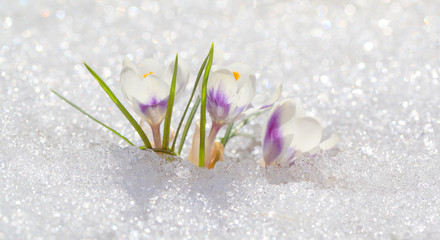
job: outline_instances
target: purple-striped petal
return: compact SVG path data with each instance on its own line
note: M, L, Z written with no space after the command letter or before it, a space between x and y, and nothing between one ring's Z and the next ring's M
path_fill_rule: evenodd
M212 88L208 90L207 97L207 109L210 114L212 119L217 122L223 122L228 116L231 106L229 98L225 93L221 87L219 87L216 89Z
M133 104L135 107L135 111L137 110L139 116L140 116L146 121L151 124L155 125L160 123L164 118L166 114L167 105L168 101L168 98L162 99L160 99L156 97L152 97L147 103L142 103L137 100L138 99L133 99Z
M284 141L281 129L281 122L280 124L281 116L281 108L277 108L272 114L268 121L263 144L263 157L265 161L266 165L271 165L281 154L283 149Z

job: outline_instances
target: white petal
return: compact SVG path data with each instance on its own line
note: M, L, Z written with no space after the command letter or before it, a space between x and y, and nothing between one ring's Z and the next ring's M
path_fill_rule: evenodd
M280 82L278 85L277 83L276 89L274 93L272 95L271 101L266 104L271 105L273 104L277 101L278 101L281 96L282 92L283 85Z
M146 103L153 97L155 97L159 99L164 99L168 97L169 93L169 85L164 82L156 76L154 75L149 75L141 80L139 85L131 92L131 96L135 98L140 102L142 103Z
M232 72L237 72L240 76L240 77L237 81L238 86L240 89L244 87L250 87L246 85L249 83L251 84L250 86L255 90L256 90L255 81L255 75L252 71L252 68L248 65L242 63L236 62L232 64L225 67L226 68Z
M339 134L333 134L332 136L324 141L319 145L322 150L328 150L336 146L340 139L340 138Z
M122 70L120 76L122 93L127 100L131 102L131 98L134 91L136 91L136 90L139 85L141 80L138 75L136 71L134 69L127 65Z
M141 77L145 74L150 74L150 72L159 77L160 78L163 76L164 72L164 66L155 59L151 58L146 58L148 59L143 60L138 68L138 71L141 76Z
M282 90L282 84L277 84L275 91L271 93L263 93L256 95L252 101L252 106L255 108L259 109L268 107L272 105L277 101L278 101L281 96Z
M207 88L208 92L212 89L213 89L215 93L220 87L223 92L226 95L230 97L234 96L238 93L237 92L238 87L234 76L231 71L228 70L223 68L211 73L208 80L208 84Z
M297 118L301 117L305 115L304 109L300 100L298 99L295 100L296 112L296 116Z
M232 72L237 72L242 76L247 76L251 75L252 71L252 69L249 65L238 62L235 62L225 67L226 68L230 70Z
M240 107L246 107L252 100L255 94L255 93L249 84L249 87L245 87L240 89L237 96L238 97L236 103L237 106Z
M302 152L306 152L310 150L319 145L322 137L322 126L316 118L310 117L302 117L296 119L294 123L294 137L291 146L293 146L295 150Z
M189 68L186 62L179 58L178 63L177 73L176 82L176 96L180 95L180 93L182 93L186 86L189 80ZM163 76L163 81L167 82L171 87L172 78L174 73L174 68L175 60L173 60L169 65L165 72Z
M137 70L137 68L131 61L128 57L124 57L123 61L122 66L125 67L127 66L132 68L136 70Z

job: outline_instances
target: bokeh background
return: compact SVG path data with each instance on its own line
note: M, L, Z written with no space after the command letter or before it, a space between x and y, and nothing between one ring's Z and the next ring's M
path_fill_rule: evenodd
M335 238L440 239L440 156L440 91L439 76L440 4L436 1L398 0L312 1L202 1L170 1L1 0L0 12L0 239L91 239L186 238L286 239ZM266 115L254 121L243 130L255 136L254 140L236 138L226 149L226 160L211 171L195 168L185 160L166 164L150 153L131 147L63 102L49 91L53 88L140 145L141 141L128 123L81 64L85 62L98 72L121 99L119 80L122 60L126 55L135 62L152 56L166 63L178 53L191 67L192 81L212 42L224 51L226 62L240 61L252 66L256 71L259 92L270 91L281 81L284 87L283 98L292 97L302 100L308 113L322 119L327 135L337 131L342 137L337 149L311 161L317 178L296 178L281 182L271 179L271 175L259 166L261 151L258 140Z

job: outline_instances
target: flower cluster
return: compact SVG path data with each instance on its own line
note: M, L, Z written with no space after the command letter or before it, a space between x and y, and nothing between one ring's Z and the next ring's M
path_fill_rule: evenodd
M238 62L223 66L223 54L218 50L214 61L214 50L213 45L208 55L201 67L190 97L176 132L171 129L171 120L174 103L185 89L189 81L190 74L188 65L176 56L175 60L165 66L154 59L149 58L136 65L126 57L123 61L120 77L122 93L132 109L140 119L140 124L134 119L102 79L86 63L85 66L124 115L130 122L141 138L144 144L141 148L152 149L157 152L179 156L187 134L200 103L201 108L200 121L196 126L192 139L192 143L187 159L196 166L205 166L212 169L217 162L224 160L224 148L229 139L238 135L239 130L252 118L264 113L266 109L273 108L265 127L262 143L263 149L263 163L265 167L273 165L280 166L293 166L297 158L304 153L316 154L320 151L333 148L339 140L339 135L334 135L322 142L323 129L318 119L305 115L300 102L289 99L276 103L281 96L282 86L278 85L274 92L265 92L257 95L256 77L251 66ZM113 129L98 120L54 91L53 92L58 96L93 120L110 130L131 145L135 145ZM176 140L196 91L198 96L188 117L182 134L180 143L177 151L175 150ZM206 111L211 119L211 127L209 134L205 137ZM218 140L217 135L223 126L228 126L224 136ZM165 120L163 136L161 136L161 123ZM201 89L199 82L203 72L204 74Z

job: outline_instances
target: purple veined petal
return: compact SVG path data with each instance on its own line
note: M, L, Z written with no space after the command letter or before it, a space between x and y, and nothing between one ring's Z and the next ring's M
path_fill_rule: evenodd
M209 89L208 93L207 94L207 109L210 114L212 119L217 122L222 122L228 117L231 106L231 104L229 100L229 98L225 93L221 87L220 87L216 90L213 88Z
M287 163L289 168L295 164L295 156L297 152L294 148L290 147L291 148L288 148L284 154L284 157L283 162Z
M282 135L280 119L281 117L281 108L278 108L273 112L268 121L264 138L263 143L263 156L266 166L271 164L279 157L283 150L284 142L283 135Z
M168 101L168 98L162 99L160 99L156 97L151 97L146 103L142 103L140 102L135 98L133 98L133 107L136 113L139 115L146 121L151 125L155 125L160 123L164 118L166 114L167 105Z
M266 165L270 165L279 160L282 156L284 151L289 147L291 142L293 138L293 134L292 130L293 126L293 121L295 118L295 104L293 100L288 99L281 102L277 103L273 109L269 118L266 125L265 129L263 133L263 157L266 163Z
M231 97L237 95L238 89L237 82L232 72L227 69L223 68L220 69L210 74L207 85L208 94L210 90L210 89L214 89L214 92L217 92L220 87L222 89L221 90L226 96Z
M230 111L230 112L227 119L226 118L225 123L231 123L237 121L239 119L240 115L246 108L246 106L238 106L240 107L235 107L231 108L234 110Z
M160 100L155 97L153 97L149 103L144 104L140 103L139 105L142 112L146 112L147 111L151 108L162 108L166 109L167 107L168 99L164 99Z

